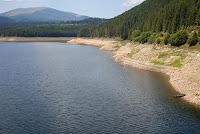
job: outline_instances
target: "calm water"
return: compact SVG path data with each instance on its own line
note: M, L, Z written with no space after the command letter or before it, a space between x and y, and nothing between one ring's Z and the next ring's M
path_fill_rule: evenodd
M185 104L179 100L172 97L175 94L171 87L164 80L165 78L155 73L140 70L136 70L114 63L111 58L111 53L99 51L97 48L87 46L73 45L61 43L0 43L0 134L70 134L92 134L96 133L100 134L111 133L117 134L150 133L166 134L171 133L177 134L181 133L190 134L200 133L200 126L199 111Z

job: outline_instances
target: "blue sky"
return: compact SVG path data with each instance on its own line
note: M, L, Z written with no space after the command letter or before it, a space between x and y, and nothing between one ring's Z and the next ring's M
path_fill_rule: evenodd
M111 18L122 13L123 12L131 8L145 0L0 0L0 12L4 12L9 10L17 8L32 7L51 7L60 10L64 11L68 11L84 15L87 15L92 17Z

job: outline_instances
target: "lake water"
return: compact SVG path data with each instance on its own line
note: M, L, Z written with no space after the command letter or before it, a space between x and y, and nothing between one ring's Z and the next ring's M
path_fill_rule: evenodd
M127 134L148 133L167 134L171 133L178 134L191 134L200 133L200 120L199 111L191 107L180 100L173 97L175 93L171 86L166 82L166 78L159 74L125 67L117 63L113 62L112 57L110 52L104 52L100 51L96 48L88 46L74 45L62 43L36 43L0 43L0 134L93 134Z

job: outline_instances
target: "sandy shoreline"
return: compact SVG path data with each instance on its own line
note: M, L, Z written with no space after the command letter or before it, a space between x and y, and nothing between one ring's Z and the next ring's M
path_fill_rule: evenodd
M63 37L0 37L0 42L67 42L65 41L70 40L73 38Z
M76 43L86 45L90 45L98 47L102 50L108 51L112 51L113 55L113 59L117 62L133 67L146 70L159 72L167 74L170 78L169 82L170 82L177 92L184 94L186 94L186 96L182 98L188 102L197 106L200 106L200 51L188 51L176 48L165 46L148 45L133 43L127 41L123 42L115 40L109 39L99 39L79 38L75 38L71 40L70 39L69 43ZM168 65L157 65L151 61L162 60ZM175 63L180 60L182 64ZM179 64L183 66L180 67L178 66ZM180 55L176 54L180 52ZM177 67L173 66L176 65Z

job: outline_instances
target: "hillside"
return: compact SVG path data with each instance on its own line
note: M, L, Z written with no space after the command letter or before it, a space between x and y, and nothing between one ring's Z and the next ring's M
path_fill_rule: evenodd
M0 24L7 24L14 23L14 20L13 20L9 18L0 16Z
M200 25L200 0L146 0L141 4L122 14L114 18L109 20L108 22L103 24L97 28L93 31L93 36L108 37L120 37L124 39L127 39L130 32L137 29L141 31L163 32L168 32L173 33L177 31L180 27L185 26L185 27L194 26Z
M86 31L86 33L84 29L90 29L101 24L107 20L103 19L95 18L90 18L80 21L72 21L57 23L14 23L8 24L8 23L0 25L0 36L7 37L50 37L75 37L80 35L81 34L82 36L82 31L83 31L85 36L87 34L91 34ZM1 16L0 18L1 20Z
M0 14L0 16L2 16L10 18L16 21L17 22L53 22L70 21L78 21L83 20L89 18L88 16L84 16L69 12L60 11L55 9L44 7L36 7L34 8L20 8L9 11L5 13Z

